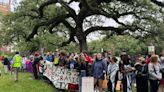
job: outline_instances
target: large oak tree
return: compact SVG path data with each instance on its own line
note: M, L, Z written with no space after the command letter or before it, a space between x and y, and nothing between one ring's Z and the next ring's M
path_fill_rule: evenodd
M39 35L39 28L44 27L46 26L49 32L53 34L54 33L58 31L57 28L62 25L61 29L62 31L64 26L67 30L66 34L67 33L69 37L68 41L62 43L63 46L72 42L76 42L79 43L80 48L81 52L88 49L87 44L87 36L92 33L98 31L110 31L112 37L113 34L119 35L130 34L136 37L143 37L148 36L154 34L158 34L157 30L152 30L152 24L156 25L159 22L163 22L162 18L164 18L162 12L161 13L160 8L155 5L163 6L163 3L158 1L152 0L151 1L147 0L48 0L44 1L44 0L40 3L34 8L30 9L30 11L26 11L18 16L20 17L24 16L28 17L33 20L37 19L37 21L35 21L33 29L31 33L27 32L28 36L25 37L27 42L28 41L29 41L37 35ZM110 26L99 25L95 23L93 23L93 20L89 17L94 17L104 21L104 16L106 20L107 19L111 19L115 21L119 26L116 27L108 25ZM128 17L126 16L131 16L134 18L130 18L133 20L132 23L125 22L121 22L119 18ZM75 2L79 4L79 9L78 11L73 8L72 7L73 3L75 3ZM45 10L52 5L55 12L52 13ZM90 26L85 26L88 22Z

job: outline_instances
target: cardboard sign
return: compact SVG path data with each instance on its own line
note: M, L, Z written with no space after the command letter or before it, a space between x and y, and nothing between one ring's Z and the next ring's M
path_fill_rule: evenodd
M92 77L83 77L82 80L82 92L94 92L94 78Z
M148 46L148 50L149 54L154 54L155 52L155 46Z
M148 46L148 51L150 52L154 52L155 50L155 46Z
M53 66L49 65L51 63L48 63L48 66L43 75L47 77L54 85L56 88L61 89L68 89L68 84L70 83L74 84L78 84L79 81L78 72L75 71L77 70L72 70L62 67L58 66L58 67L51 65Z

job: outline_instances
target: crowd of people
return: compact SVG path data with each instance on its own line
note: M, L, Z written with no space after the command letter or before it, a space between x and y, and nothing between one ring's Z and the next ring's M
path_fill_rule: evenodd
M95 53L95 54L90 56L87 52L79 53L81 54L73 53L65 53L62 51L57 51L53 53L51 52L41 54L37 52L36 52L28 56L22 55L22 56L17 52L15 56L11 59L10 60L6 57L3 57L2 61L5 74L9 73L8 72L8 69L12 71L13 69L15 76L15 81L18 81L18 73L20 68L22 72L27 71L33 73L34 77L34 79L40 79L44 72L46 68L45 63L47 62L51 62L56 66L64 67L70 69L76 69L79 73L79 92L81 92L82 81L82 77L85 77L90 76L94 77L94 84L95 88L98 88L99 92L102 92L102 90L106 90L108 92L116 92L116 90L121 90L124 92L132 92L132 85L135 80L137 91L138 92L156 92L160 90L164 91L164 53L163 51L161 55L155 55L155 54L144 56L146 55L137 55L132 59L124 50L121 54L120 52L120 57L118 57L114 56L112 52ZM106 77L108 81L107 85L107 88L102 87L104 86L103 82ZM0 63L0 75L2 66Z

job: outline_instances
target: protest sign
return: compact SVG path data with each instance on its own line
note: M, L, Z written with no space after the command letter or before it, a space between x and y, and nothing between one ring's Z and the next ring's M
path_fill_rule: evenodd
M155 46L148 46L148 50L149 54L154 54L155 52Z
M92 77L83 77L82 80L82 92L94 92L94 78Z
M56 88L61 89L68 89L68 84L70 83L74 84L78 84L79 79L78 74L79 73L75 71L77 70L73 70L58 66L59 67L55 66L51 66L53 67L47 67L47 68L44 73L43 75L47 77L54 85ZM48 66L50 66L49 64Z

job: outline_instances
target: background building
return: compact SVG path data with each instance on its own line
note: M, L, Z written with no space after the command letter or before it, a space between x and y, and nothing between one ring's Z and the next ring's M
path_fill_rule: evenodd
M0 14L5 15L9 14L11 12L12 6L12 5L15 0L0 0ZM10 53L13 52L13 46L11 45L3 45L1 46L0 47L0 54L4 52L6 53ZM2 31L1 26L4 24L0 23L0 31L1 29Z
M0 0L0 13L4 15L7 15L11 10L11 1L13 0Z

